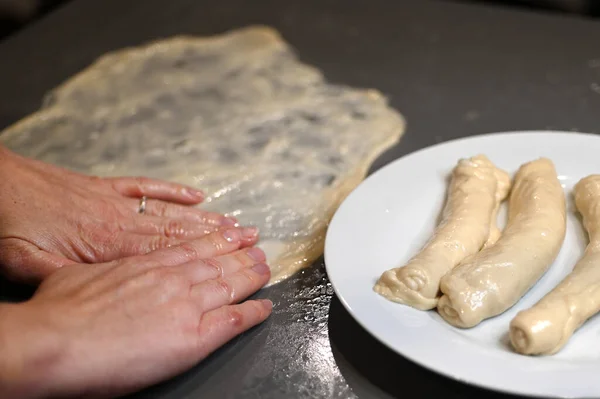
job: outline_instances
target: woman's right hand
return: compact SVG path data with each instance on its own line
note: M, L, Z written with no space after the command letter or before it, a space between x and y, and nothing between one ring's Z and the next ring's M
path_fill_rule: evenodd
M54 397L110 397L131 392L174 376L195 365L233 337L265 320L271 312L272 304L267 300L243 300L257 291L268 282L270 275L263 251L252 246L257 240L256 229L233 227L177 246L90 267L84 264L66 265L48 277L41 285L32 299L21 304L0 304L0 397L23 398Z

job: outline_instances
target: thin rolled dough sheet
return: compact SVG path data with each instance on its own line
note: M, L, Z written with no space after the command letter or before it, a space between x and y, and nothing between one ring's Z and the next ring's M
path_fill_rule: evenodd
M290 46L271 27L253 26L210 37L176 37L107 54L48 94L41 110L5 130L0 136L0 141L18 153L84 173L102 176L145 176L179 182L203 189L208 194L202 208L237 216L243 224L259 226L261 233L260 246L266 251L272 270L272 283L280 281L309 264L322 254L325 229L340 202L365 176L372 161L385 150L398 142L404 130L404 117L388 106L385 97L377 91L359 89L327 83L320 71L299 61Z

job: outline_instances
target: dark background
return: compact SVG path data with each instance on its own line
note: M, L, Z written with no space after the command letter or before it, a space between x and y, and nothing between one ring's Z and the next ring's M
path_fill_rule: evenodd
M0 4L5 1L7 5L6 9L0 8L0 40L46 14L62 4L67 3L73 0L0 0ZM500 6L507 7L525 8L548 12L561 12L578 14L584 17L593 18L600 16L600 1L596 0L441 0L448 1L490 3ZM31 2L34 6L28 7L13 5L20 1ZM27 10L19 11L24 8Z

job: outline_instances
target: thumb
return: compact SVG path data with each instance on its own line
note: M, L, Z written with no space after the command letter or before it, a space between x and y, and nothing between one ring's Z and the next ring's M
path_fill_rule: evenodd
M17 238L4 238L0 240L0 246L1 252L0 263L3 264L2 272L8 279L22 283L36 285L55 271L63 266L76 263L64 257L47 252L24 240Z

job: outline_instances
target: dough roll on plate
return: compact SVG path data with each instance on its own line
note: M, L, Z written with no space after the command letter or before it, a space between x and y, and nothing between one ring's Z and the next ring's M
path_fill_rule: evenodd
M570 274L556 287L531 308L518 313L510 324L510 338L512 345L517 352L524 354L538 354L547 355L556 353L564 346L576 330L587 320L600 311L600 175L591 175L581 180L575 187L574 193L576 206L583 218L583 224L589 235L589 243L582 258L578 261Z
M446 321L455 326L465 328L473 327L483 320L502 313L514 305L539 279L543 275L559 253L566 231L566 205L565 196L552 162L545 157L522 165L515 177L509 203L509 220L503 234L495 244L466 259L442 278L440 288L443 294L438 303L438 312Z
M499 169L483 154L467 159L461 159L453 170L441 221L425 246L403 266L384 272L374 287L375 291L390 300L424 310L435 308L439 295L439 286L441 277L454 267L464 258L479 251L483 246L492 244L500 235L496 222L498 209L502 201L507 197L510 186L510 178L507 173Z

